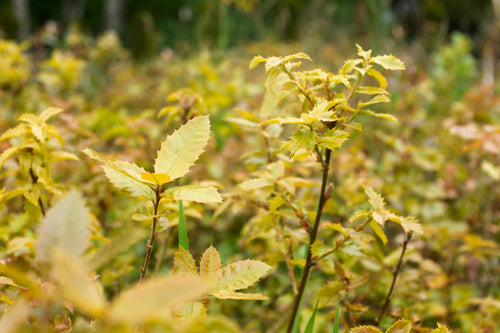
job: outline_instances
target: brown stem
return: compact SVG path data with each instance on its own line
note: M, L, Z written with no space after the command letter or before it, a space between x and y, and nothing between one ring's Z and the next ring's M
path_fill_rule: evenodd
M155 189L155 199L153 202L154 211L153 214L153 221L151 231L151 235L146 245L147 250L145 260L143 265L140 269L141 273L139 284L141 283L145 277L150 261L154 242L158 234L156 231L156 227L158 220L158 209L161 198L161 185L157 185Z
M394 287L399 273L401 269L402 264L404 255L408 244L411 239L412 235L411 231L410 233L407 234L405 241L404 240L402 251L399 260L398 264L393 274L393 278L390 289L386 297L386 298L385 302L377 319L375 324L378 327L389 305Z
M32 184L36 184L38 180L38 176L35 175L33 170L32 167L30 167L29 172L31 179ZM40 195L38 198L38 204L39 204L42 215L43 216L45 216L45 209L42 201Z
M295 319L298 314L298 312L305 289L309 273L313 265L312 254L311 249L313 244L316 240L317 235L322 214L323 208L328 198L325 195L331 155L331 150L326 148L325 158L322 164L323 165L322 174L322 181L318 205L314 224L310 234L308 250L306 261L299 286L298 292L295 298L290 320L287 331L289 333L292 331Z

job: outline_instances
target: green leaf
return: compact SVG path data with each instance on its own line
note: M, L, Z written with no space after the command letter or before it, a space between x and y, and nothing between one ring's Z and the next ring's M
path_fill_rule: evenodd
M221 276L222 265L220 256L217 250L211 245L208 249L204 252L200 262L200 276L207 280L211 280L218 281Z
M216 286L213 292L223 292L244 289L252 285L267 274L271 269L273 268L261 261L249 260L244 260L229 265L223 268L221 272L221 277Z
M162 197L169 198L176 200L193 201L201 203L206 203L215 202L219 203L222 202L222 199L216 188L209 186L189 185L184 186L178 186L169 188L162 193Z
M95 317L100 317L105 314L107 307L104 297L99 288L97 282L91 279L89 271L82 260L71 253L62 248L57 247L52 253L53 274L63 296L77 308L88 315Z
M186 250L187 251L189 251L189 247L187 231L186 222L184 213L183 202L182 200L179 200L179 215L178 228L178 232L179 246Z
M113 301L109 313L109 318L114 321L132 324L156 320L163 320L168 319L168 315L172 310L174 306L178 306L186 303L204 295L208 291L208 287L206 283L198 277L190 276L171 275L148 280L119 294Z
M194 164L204 150L209 138L210 132L210 121L208 116L197 117L192 119L182 126L171 135L161 144L161 148L158 152L154 167L156 173L162 173L166 174L173 180L185 175Z
M127 191L133 196L139 197L140 196L145 196L152 200L155 200L155 194L153 189L145 182L151 183L145 180L141 180L142 174L146 172L143 168L131 163L123 161L111 161L105 158L91 149L88 148L82 151L90 157L105 164L103 167L106 177L117 187Z
M379 329L373 326L359 326L355 328L354 328L349 331L349 333L382 333Z
M391 55L383 55L381 56L375 56L370 59L370 63L375 63L381 66L385 69L392 70L404 70L405 66L403 62L395 57Z
M366 195L368 196L370 205L371 205L374 210L383 210L385 205L384 199L383 199L381 195L376 192L372 188L368 186L364 186L364 190Z
M315 305L314 309L306 325L306 327L304 333L312 333L314 328L316 312L317 312L318 304L318 300Z
M56 203L52 208L48 210L46 215L42 220L37 233L37 240L35 246L36 255L39 260L46 262L50 260L50 253L53 247L56 246L63 251L76 257L80 257L87 247L87 243L90 232L89 228L91 223L88 211L81 196L76 191L71 191Z
M283 144L290 152L290 158L293 158L299 149L304 148L310 152L313 151L316 143L315 138L315 133L308 128L303 126L298 128L293 135L290 142Z
M336 312L334 322L333 329L333 333L338 333L339 321L339 316L340 300L336 307Z
M254 69L256 66L263 62L266 62L267 60L267 59L259 55L260 56L255 56L251 61L249 67L250 70Z
M397 320L392 326L386 330L386 333L409 333L411 329L411 322L407 320Z
M339 148L347 141L349 137L349 133L341 130L336 129L332 129L328 131L327 131L324 136L318 139L318 142L319 146L332 150L338 149Z

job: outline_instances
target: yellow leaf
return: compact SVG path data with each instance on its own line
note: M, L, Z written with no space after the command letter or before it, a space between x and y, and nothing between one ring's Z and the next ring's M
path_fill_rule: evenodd
M106 311L107 305L96 281L90 278L89 271L82 260L61 248L56 248L52 253L53 276L61 290L62 295L76 307L83 312L94 317L102 317Z
M146 181L157 185L161 185L170 181L170 177L166 174L158 173L153 173L145 172L141 174L141 179Z
M373 326L359 326L355 328L354 328L349 331L349 333L382 333L379 329Z
M178 186L169 188L162 193L162 196L166 198L171 198L175 200L192 201L203 203L207 203L214 202L218 203L222 202L222 198L215 187L210 186L188 185L183 186Z
M220 256L216 249L211 245L203 254L200 263L200 276L205 279L210 280L218 281L220 279L222 266Z
M244 293L232 291L227 292L225 291L221 291L219 292L212 292L211 295L219 299L224 299L245 300L267 300L270 299L266 296L262 294L258 293Z
M198 276L198 272L195 261L190 253L186 250L180 246L179 247L178 251L175 252L174 257L174 264L173 273L181 275L189 275Z
M411 322L407 320L397 320L392 326L386 330L386 333L409 333L411 328Z
M213 292L232 291L246 288L252 285L267 274L271 269L272 267L260 261L248 260L244 260L229 265L223 268L221 273L221 277Z
M403 62L392 55L383 55L381 56L377 56L373 57L370 59L370 63L375 63L381 66L385 69L392 70L404 70L405 66Z
M170 276L158 277L146 281L141 284L124 291L113 300L109 314L110 319L117 322L130 323L138 323L156 320L167 320L174 306L179 306L202 296L207 293L208 287L206 283L198 277L192 276L187 276L174 275Z

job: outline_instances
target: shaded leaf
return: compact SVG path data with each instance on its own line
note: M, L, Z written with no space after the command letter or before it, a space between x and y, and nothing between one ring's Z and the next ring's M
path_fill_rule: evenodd
M193 302L191 303L184 304L175 307L175 317L181 320L189 321L194 320L200 318L206 318L207 314L207 310L203 303L199 302Z
M76 191L71 191L56 203L52 208L48 210L46 215L42 220L38 230L35 247L37 258L43 261L49 261L49 255L52 247L56 246L67 253L79 258L87 247L87 240L90 235L89 227L91 222L88 211L81 196Z
M128 323L137 323L154 320L161 320L167 318L174 306L178 306L202 296L208 291L208 287L204 281L197 277L193 276L187 276L174 275L170 276L158 277L146 281L121 293L113 301L109 313L109 318L114 321Z
M316 314L318 306L318 302L316 302L316 303L310 318L309 319L306 325L304 333L312 333L314 328Z

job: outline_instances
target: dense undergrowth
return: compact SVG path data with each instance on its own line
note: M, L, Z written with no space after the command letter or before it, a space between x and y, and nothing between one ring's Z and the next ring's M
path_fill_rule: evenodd
M498 332L500 312L500 187L500 102L497 87L482 85L478 66L465 36L456 35L421 64L410 54L393 50L406 64L391 56L378 56L353 45L343 58L329 58L333 53L324 50L316 60L329 66L324 72L304 54L279 54L280 46L268 46L258 53L282 57L255 57L248 71L251 55L245 51L218 57L207 53L184 60L167 51L147 62L136 64L111 33L94 41L73 32L58 49L30 49L30 45L0 40L0 227L2 332L87 331L277 332L282 331L331 332L337 322L340 332L380 332L377 328L397 332L419 332L446 332L445 324L452 332Z

